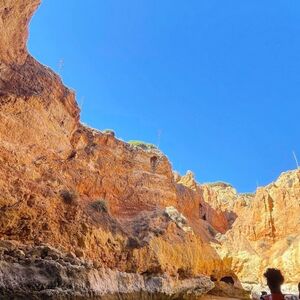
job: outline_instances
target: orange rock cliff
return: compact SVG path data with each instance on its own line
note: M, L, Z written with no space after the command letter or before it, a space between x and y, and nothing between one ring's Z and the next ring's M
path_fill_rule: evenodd
M224 183L198 184L190 171L184 177L174 173L166 156L156 148L143 145L134 145L118 140L112 132L103 132L87 127L79 122L79 112L74 93L63 85L58 75L38 62L28 54L26 47L28 24L32 15L39 5L40 0L0 0L0 197L0 295L4 297L15 295L28 299L29 295L38 299L66 299L63 297L103 297L100 299L140 299L149 295L154 299L186 299L195 299L206 293L225 295L234 295L242 299L249 297L247 292L262 282L263 271L269 266L279 267L285 274L287 284L295 285L300 277L300 170L295 170L282 174L277 181L263 188L259 188L255 194L238 194L232 186Z

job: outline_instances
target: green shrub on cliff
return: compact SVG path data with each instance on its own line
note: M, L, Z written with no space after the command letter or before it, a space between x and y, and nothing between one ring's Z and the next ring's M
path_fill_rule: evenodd
M130 145L136 147L141 148L145 150L157 149L157 148L154 144L148 143L142 141L136 140L132 140L128 142Z
M108 213L109 210L107 202L105 200L101 199L102 200L98 200L92 203L91 206L95 211L99 212L103 212Z
M208 182L201 184L203 185L207 185L211 187L221 187L225 188L228 187L232 187L232 185L226 182L221 181L217 181L215 182Z

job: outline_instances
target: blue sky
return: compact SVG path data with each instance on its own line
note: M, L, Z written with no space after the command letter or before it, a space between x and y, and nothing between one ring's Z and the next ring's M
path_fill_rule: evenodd
M272 181L283 171L295 168L296 164L292 154L293 149L300 156L299 120L300 104L300 1L256 0L201 0L180 1L168 0L95 0L77 1L45 0L31 22L29 46L30 52L40 61L60 73L65 83L76 91L78 101L82 109L81 120L91 126L100 129L113 128L118 137L124 140L138 139L157 144L170 159L175 169L182 173L190 169L195 173L198 181L203 182L222 180L231 183L241 192L254 191L257 185L264 185Z

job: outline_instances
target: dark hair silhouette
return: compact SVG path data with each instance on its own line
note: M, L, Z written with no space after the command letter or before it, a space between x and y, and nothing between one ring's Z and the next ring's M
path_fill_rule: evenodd
M264 274L264 276L267 280L267 284L272 292L276 292L280 291L280 287L283 283L284 282L284 278L280 270L272 268L268 268Z
M262 291L261 293L260 300L264 300L265 298L263 297L267 295L267 292L266 291Z
M267 295L267 292L266 291L262 291L261 293L263 296Z

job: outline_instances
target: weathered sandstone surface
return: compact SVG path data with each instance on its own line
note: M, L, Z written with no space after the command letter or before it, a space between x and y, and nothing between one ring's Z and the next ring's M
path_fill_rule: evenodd
M238 216L232 228L226 235L221 237L222 243L222 249L217 250L225 258L234 256L231 262L233 270L242 277L244 282L255 282L260 281L261 275L267 266L274 266L280 268L286 276L287 281L292 282L299 281L300 275L300 177L300 170L285 172L273 183L263 188L259 188L255 195L238 197L234 208L233 209ZM250 259L246 264L245 258Z
M258 189L255 195L240 195L229 185L222 183L198 185L190 171L184 177L174 173L167 157L157 149L145 149L119 140L110 132L104 133L81 124L79 120L79 112L74 93L63 85L59 77L48 68L42 65L29 55L26 49L27 31L30 18L39 4L39 0L0 0L0 237L0 297L11 297L45 299L56 299L98 297L102 299L146 299L150 297L180 299L195 299L207 292L225 295L236 295L241 299L248 296L241 285L248 287L261 282L263 270L268 266L280 267L286 275L288 283L295 284L300 276L300 202L300 171L294 171L282 174L276 182L264 188ZM233 279L235 287L228 283L228 278Z

